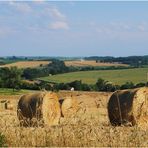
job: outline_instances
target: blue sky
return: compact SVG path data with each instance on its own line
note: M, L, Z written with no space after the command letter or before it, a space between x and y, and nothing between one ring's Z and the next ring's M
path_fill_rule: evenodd
M108 2L94 1L96 2L70 1L65 2L57 1L42 1L24 1L20 2L16 1L0 1L0 56L13 56L11 55L20 56L118 56L141 55L148 55L148 2L130 2L126 1L122 2L117 1L115 2Z

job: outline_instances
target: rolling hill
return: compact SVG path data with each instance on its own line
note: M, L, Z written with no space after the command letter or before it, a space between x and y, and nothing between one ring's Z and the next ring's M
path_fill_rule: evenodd
M122 84L128 81L131 81L135 83L146 82L147 80L147 78L148 68L136 68L134 69L113 70L106 70L88 71L74 72L61 74L45 77L39 78L40 80L57 83L66 83L71 82L75 80L82 80L83 83L92 84L96 83L96 82L98 78L102 78L106 80L110 81L116 84Z

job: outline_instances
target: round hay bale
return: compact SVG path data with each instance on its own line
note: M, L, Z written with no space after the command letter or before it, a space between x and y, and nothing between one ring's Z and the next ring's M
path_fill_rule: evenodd
M143 125L147 124L148 120L148 109L147 111L148 105L148 87L144 87L142 88L135 89L129 90L123 90L114 92L110 98L108 104L108 113L109 119L112 125L114 125L129 124L129 123L133 125Z
M0 109L3 110L7 109L8 107L8 100L1 100L0 103Z
M61 116L61 112L60 105L58 97L55 93L48 93L44 96L43 100L42 109L43 118L45 125L58 125L59 123L60 118Z
M36 93L23 95L20 99L18 103L17 110L17 115L21 126L35 126L40 124L40 121L43 121L45 124L52 125L51 119L52 121L53 119L53 125L55 122L51 114L53 115L55 107L57 110L55 111L60 112L60 105L55 106L53 105L58 104L58 99L55 93L51 93L39 92L41 93ZM59 117L58 113L56 113L58 117L59 119ZM50 119L50 123L49 121Z
M62 113L63 116L66 117L71 117L75 115L78 110L78 102L76 98L72 97L67 97L63 102L61 107Z

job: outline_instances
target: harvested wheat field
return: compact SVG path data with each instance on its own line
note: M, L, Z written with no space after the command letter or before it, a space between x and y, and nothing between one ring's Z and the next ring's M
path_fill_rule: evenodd
M47 123L43 126L38 125L34 127L26 127L20 126L19 121L17 115L17 106L19 99L22 95L18 96L2 96L0 100L8 100L12 107L12 108L3 109L5 108L0 109L0 132L5 135L6 139L6 146L24 147L33 146L55 146L59 147L64 146L73 147L71 146L79 147L79 146L83 147L108 146L108 147L113 146L134 146L132 147L139 146L148 146L148 132L144 127L132 126L125 127L127 126L116 126L118 127L111 126L111 123L109 121L108 114L107 110L108 102L112 93L98 92L86 92L72 91L74 92L66 91L61 91L57 93L59 99L63 100L61 104L62 107L64 100L73 98L77 100L78 106L77 111L73 113L73 116L64 117L60 116L60 120L58 125L50 126ZM72 103L71 101L70 106L70 107Z
M15 66L19 68L29 68L38 67L42 65L43 66L47 65L52 62L48 61L18 61L20 62L10 63L12 64L1 65L0 67L11 67Z
M65 65L68 66L82 67L89 66L127 66L125 67L129 66L127 64L113 63L109 63L97 62L94 60L81 60L83 61L79 60L74 60L76 61L65 61Z

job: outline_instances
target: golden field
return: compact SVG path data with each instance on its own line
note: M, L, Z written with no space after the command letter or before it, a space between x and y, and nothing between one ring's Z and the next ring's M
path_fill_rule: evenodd
M144 128L135 126L133 127L127 126L113 127L109 122L107 110L107 104L110 97L112 93L100 92L86 92L72 91L74 92L68 91L59 91L58 95L60 99L69 96L77 97L80 104L80 107L78 111L75 115L70 118L61 117L59 126L46 127L44 126L32 127L20 127L19 124L16 113L17 102L21 95L1 95L0 100L10 100L10 105L8 109L0 109L0 132L5 135L6 139L6 144L11 147L13 146L17 147L22 146L20 147L35 146L58 146L56 147L66 146L73 147L71 146L80 147L78 146L85 147L93 147L97 146L100 147L107 146L105 147L116 146L131 146L135 147L140 146L148 146L148 131Z
M28 68L39 67L40 65L44 66L50 63L50 61L18 61L20 62L10 63L12 64L1 65L0 67L11 67L15 66L19 68Z
M80 60L75 60L73 61L64 61L66 66L82 67L89 66L94 66L92 67L99 66L101 67L106 66L126 66L124 67L130 66L126 64L114 63L105 63L97 62L94 60L89 60L91 61L87 60L82 61ZM40 65L44 66L52 62L50 61L18 61L18 62L2 65L0 65L0 67L11 67L15 66L19 68L28 68L39 67Z
M89 66L123 66L127 67L128 65L127 64L113 63L107 63L97 62L94 60L83 60L85 61L81 60L83 61L79 60L75 60L73 61L65 61L65 65L68 66L82 67Z

